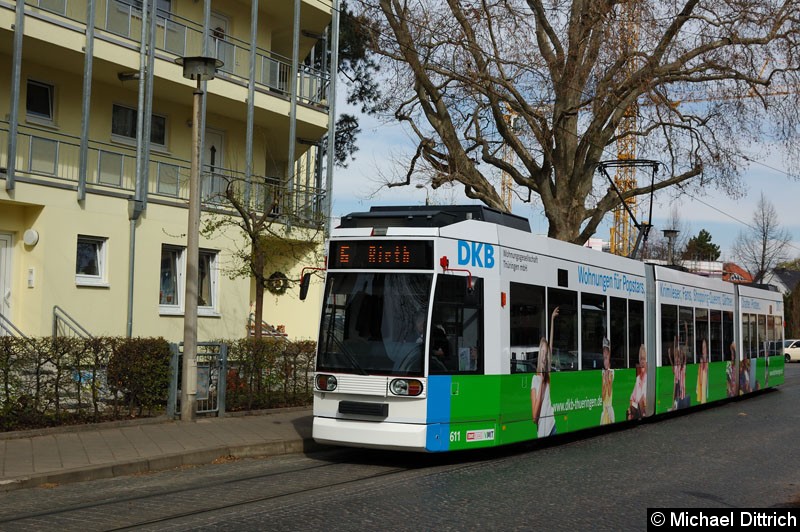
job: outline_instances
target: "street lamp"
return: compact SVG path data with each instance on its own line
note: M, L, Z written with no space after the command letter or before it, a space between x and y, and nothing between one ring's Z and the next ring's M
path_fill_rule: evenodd
M429 191L426 185L422 184L417 184L414 188L420 189L424 189L426 194L425 203L426 206L430 205L429 195Z
M664 229L662 231L665 237L668 241L668 264L672 265L673 263L674 245L674 241L677 236L679 231L675 229Z
M217 69L223 65L223 61L210 57L180 57L174 61L183 68L183 76L188 79L196 80L197 84L193 94L192 143L191 168L189 187L189 199L186 260L184 328L181 398L181 421L194 421L195 413L197 382L197 325L200 210L200 147L203 91L200 82L213 79Z

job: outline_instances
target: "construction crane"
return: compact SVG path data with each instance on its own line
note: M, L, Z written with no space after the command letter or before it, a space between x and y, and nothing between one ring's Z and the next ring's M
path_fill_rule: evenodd
M634 249L634 242L638 236L634 234L632 221L637 211L637 201L635 196L625 199L613 212L613 224L610 231L610 253L629 257ZM621 3L619 47L621 55L629 57L625 67L625 73L628 78L636 71L638 65L632 54L638 49L639 39L639 15L638 2ZM636 160L636 138L633 133L637 130L638 102L633 102L626 110L617 129L617 143L618 161L623 162ZM636 187L636 175L637 165L624 164L617 167L614 182L619 194L624 194Z
M513 181L510 174L503 170L501 180L501 199L507 212L511 212L513 199L512 193ZM503 118L509 129L515 129L518 115L513 111L507 102L503 102L507 112L503 114ZM504 142L502 148L502 158L504 162L511 164L513 159L513 152L507 143Z

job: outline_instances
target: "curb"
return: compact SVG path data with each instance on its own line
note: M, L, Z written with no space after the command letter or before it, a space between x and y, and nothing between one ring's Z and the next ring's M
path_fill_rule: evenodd
M0 432L0 441L45 436L54 434L73 433L102 430L103 429L145 425L164 423L174 420L168 416L164 415L155 417L99 422L101 423L84 423L78 424L17 431Z
M165 415L160 415L153 417L145 417L134 419L125 419L113 421L105 421L97 423L85 423L16 431L0 432L0 440L7 440L27 438L54 434L84 432L104 429L154 424L176 421L181 421L177 418ZM311 405L286 407L266 409L225 412L220 418L229 418L256 416L263 416L302 411L306 410L311 411ZM218 416L200 416L195 421L215 418Z
M221 446L183 453L179 453L146 459L133 460L128 462L85 467L64 471L4 479L0 480L0 493L41 486L45 484L64 484L110 478L135 474L161 471L186 466L207 465L222 457L247 458L318 452L329 448L310 439L297 438L293 440L267 441L263 443L238 446Z

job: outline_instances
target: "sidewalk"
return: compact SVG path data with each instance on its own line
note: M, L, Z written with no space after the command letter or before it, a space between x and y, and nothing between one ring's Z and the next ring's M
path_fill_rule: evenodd
M324 448L312 441L312 413L310 408L288 408L261 412L253 415L200 418L194 422L171 421L165 418L108 424L88 425L12 433L0 433L0 492L32 487L48 483L58 484L90 480L172 468L184 465L208 464L221 457L254 457L306 452Z

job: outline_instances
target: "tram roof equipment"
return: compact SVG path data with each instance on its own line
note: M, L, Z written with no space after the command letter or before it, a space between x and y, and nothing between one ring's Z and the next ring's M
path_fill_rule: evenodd
M479 220L524 231L530 233L530 224L526 218L494 209L483 205L432 205L428 206L372 206L368 212L354 212L342 217L340 227L345 228L353 228L370 227L374 228L393 227L441 227L468 220Z

